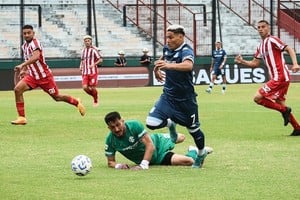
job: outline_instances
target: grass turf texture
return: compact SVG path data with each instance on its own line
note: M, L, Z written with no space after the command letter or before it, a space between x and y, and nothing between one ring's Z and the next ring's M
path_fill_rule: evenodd
M282 118L280 113L256 105L252 100L253 95L260 85L254 84L244 85L228 85L228 92L222 96L220 86L216 86L211 94L204 93L207 86L196 86L200 113L201 128L205 132L207 145L214 147L214 153L208 156L203 169L192 169L188 167L176 167L152 166L148 171L128 171L116 170L107 168L104 153L104 140L108 130L103 120L105 113L118 110L125 119L138 119L144 122L148 112L161 93L162 87L100 89L100 107L92 108L92 98L88 96L81 90L61 90L61 93L69 94L82 99L87 109L86 117L81 117L75 107L62 103L56 103L46 94L40 90L25 93L25 101L28 124L24 126L14 126L9 123L16 117L13 91L0 91L0 138L1 142L0 149L1 166L0 177L1 199L49 199L53 200L74 199L100 199L115 200L134 199L138 200L169 199L185 199L189 200L210 199L297 199L300 195L300 137L288 137L292 130L291 126L284 127ZM92 172L84 177L79 177L72 173L70 166L71 159L78 154L86 154L92 159L93 165ZM291 84L287 103L291 106L296 117L300 120L300 84ZM193 144L192 138L183 127L177 126L178 130L186 135L186 142L176 145L175 152L185 154L188 146ZM124 159L121 155L117 154L117 161L133 164ZM159 132L166 132L162 128Z

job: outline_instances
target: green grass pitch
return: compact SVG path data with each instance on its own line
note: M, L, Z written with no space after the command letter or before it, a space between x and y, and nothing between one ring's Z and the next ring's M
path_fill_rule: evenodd
M208 156L202 169L192 169L188 167L176 167L154 166L146 171L126 171L109 169L106 164L106 159L104 155L104 140L108 130L103 120L106 113L112 111L119 111L125 119L137 119L144 122L149 111L161 93L162 87L120 88L99 88L100 96L100 107L92 108L92 98L79 89L61 90L61 93L69 94L82 99L87 109L86 117L81 117L75 107L60 102L56 103L45 93L40 90L36 90L25 93L25 101L28 124L24 126L14 126L9 123L16 118L16 114L13 91L0 91L0 198L4 200L11 199L39 200L43 199L56 200L73 199L128 200L140 200L173 199L190 200L209 199L214 200L231 199L300 199L300 137L293 137L287 136L293 131L291 126L284 127L281 114L275 111L269 110L255 104L252 99L260 84L247 84L243 85L228 85L227 94L221 95L221 86L216 86L210 95L205 93L206 86L196 86L198 97L201 127L206 136L206 145L214 148L214 153ZM93 165L92 173L84 177L79 177L72 173L70 166L71 159L78 154L86 154L92 159ZM300 120L300 83L293 83L290 88L286 103L291 106L296 117ZM186 142L176 145L175 152L185 154L189 145L194 143L184 127L178 126L178 131L186 135ZM129 163L118 153L117 161ZM158 132L167 132L165 128Z

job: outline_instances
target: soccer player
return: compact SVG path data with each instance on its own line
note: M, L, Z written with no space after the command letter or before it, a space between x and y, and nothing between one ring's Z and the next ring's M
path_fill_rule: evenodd
M176 123L186 127L188 131L193 138L198 149L199 149L197 158L192 166L194 168L201 168L205 158L207 156L207 152L205 148L205 137L203 132L201 131L198 113L197 95L194 88L193 81L193 72L194 56L193 49L184 41L185 33L184 27L179 25L172 25L167 28L166 36L167 44L163 49L163 55L159 60L155 62L154 73L157 80L164 83L163 93L152 109L150 111L146 119L146 123L147 127L153 130L168 126L172 140L175 141L178 136L176 130Z
M175 147L175 143L184 142L185 136L179 133L176 141L172 141L169 134L148 134L141 122L134 120L123 120L118 112L110 112L105 117L105 121L110 131L106 138L105 149L105 153L107 160L108 167L119 169L130 169L129 164L117 163L115 156L116 152L120 153L125 157L136 164L138 164L130 168L133 170L148 169L150 165L177 165L188 166L192 165L197 157L197 148L190 146L187 155L182 155L176 154L171 151ZM205 147L210 154L212 151L211 147Z
M218 76L222 75L222 94L224 94L226 89L226 80L224 68L226 62L227 56L226 51L222 48L222 44L220 41L216 41L218 42L215 42L215 50L213 50L212 55L212 60L210 70L211 73L212 71L212 79L209 85L209 89L208 87L206 90L207 93L211 93L212 89L213 89L214 83Z
M81 58L80 67L79 67L82 73L82 86L84 91L89 95L93 97L93 106L96 107L99 105L98 102L98 92L96 86L97 88L98 80L98 64L101 64L103 60L99 53L98 49L92 45L92 37L89 35L87 35L83 37L85 47L84 48L81 53Z
M16 107L18 114L18 118L10 123L17 125L24 125L28 122L25 117L25 110L23 92L34 89L38 87L42 89L47 93L56 101L62 101L68 103L77 107L81 115L84 116L85 114L85 109L79 99L76 99L70 96L60 94L57 86L55 82L51 71L45 60L43 47L37 38L35 38L35 33L31 25L24 25L22 28L23 37L25 41L22 47L23 52L25 60L22 64L17 65L14 70L16 74L15 77L21 80L16 80L16 84L14 89L15 97Z
M293 66L291 67L292 72L297 72L300 68L297 62L296 54L292 48L288 46L284 43L278 38L274 36L270 35L270 24L264 20L260 20L258 24L257 28L262 40L258 46L254 58L250 61L244 60L241 55L236 56L235 61L236 63L251 67L259 67L261 59L263 59L268 69L270 77L270 80L261 87L256 93L254 97L254 101L258 104L267 108L279 111L281 113L284 120L284 127L290 122L294 129L290 136L300 136L300 126L294 116L291 112L291 108L287 106L285 102L290 82L290 74L287 65L286 65L283 53L284 51L288 53L292 61Z

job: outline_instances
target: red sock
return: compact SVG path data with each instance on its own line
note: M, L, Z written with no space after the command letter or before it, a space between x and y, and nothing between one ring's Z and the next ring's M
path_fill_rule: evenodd
M25 117L25 113L24 102L16 102L16 106L17 110L19 116Z
M91 96L93 96L93 90L89 88L85 89L84 91Z
M94 102L97 103L98 101L98 93L96 89L94 89L96 88L92 89L92 95L94 99Z
M290 122L294 129L299 130L300 130L300 125L299 124L292 113L291 112L290 116L289 120L290 118Z
M77 106L79 102L78 101L78 100L70 96L68 98L68 103L73 105L76 106Z
M269 99L265 98L264 98L260 100L261 101L256 103L270 109L276 110L282 113L283 112L286 110L286 107L280 104L276 103L273 101Z

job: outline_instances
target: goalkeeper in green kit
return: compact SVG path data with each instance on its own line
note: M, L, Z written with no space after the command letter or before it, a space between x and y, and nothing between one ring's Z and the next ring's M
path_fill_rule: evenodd
M190 146L186 155L175 154L172 150L174 149L176 143L180 143L184 141L185 137L183 134L178 134L176 138L171 139L169 134L162 134L158 133L152 134L148 134L142 123L136 120L123 120L118 112L110 112L105 117L105 121L110 131L106 138L105 149L105 154L107 158L108 166L109 167L117 169L131 169L136 170L145 169L149 169L149 165L174 165L191 166L196 158L198 149L196 147ZM123 163L118 163L115 158L116 152L118 152L131 161L135 163L135 165L131 167L127 164ZM213 150L209 147L205 147L210 154Z

